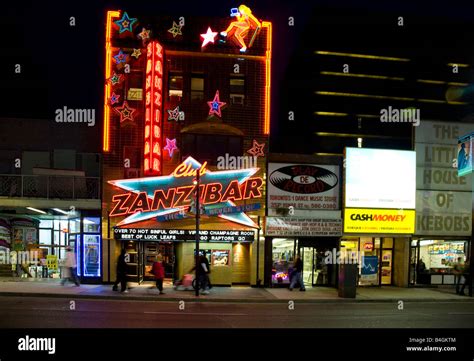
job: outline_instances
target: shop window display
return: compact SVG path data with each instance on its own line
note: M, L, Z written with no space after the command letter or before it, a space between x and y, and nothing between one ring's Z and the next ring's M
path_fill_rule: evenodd
M466 262L466 257L467 241L428 240L419 240L419 258L416 270L417 277L416 279L418 284L449 283L454 282L454 277L449 278L439 278L442 276L453 276L454 266L458 258L462 258L462 262Z
M295 241L291 239L282 239L274 238L273 241L273 250L272 254L273 258L272 273L272 284L277 285L289 285L290 281L290 274L293 268L295 252Z

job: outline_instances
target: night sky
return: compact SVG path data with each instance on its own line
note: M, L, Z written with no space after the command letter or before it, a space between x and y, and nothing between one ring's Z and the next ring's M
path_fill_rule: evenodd
M1 106L0 117L32 118L53 120L55 109L65 106L80 108L95 108L99 121L102 111L104 60L104 26L106 9L123 9L133 16L153 12L181 16L204 15L227 17L231 8L240 5L241 1L146 1L12 1L2 4L0 15L0 72ZM370 8L376 11L385 11L397 14L438 15L474 21L474 4L457 2L441 3L424 3L414 4L410 1L373 1L363 0L353 1L259 0L244 2L259 18L272 21L274 26L272 96L272 134L278 134L278 116L281 90L279 85L284 77L293 52L300 46L301 33L311 31L307 24L313 10L318 6L330 6L337 9L355 6L360 9ZM100 143L100 128L94 127L86 131L91 134L87 138L91 145ZM15 64L22 64L22 74L14 74ZM295 17L295 27L288 27L288 16ZM73 15L77 26L71 27L68 20Z

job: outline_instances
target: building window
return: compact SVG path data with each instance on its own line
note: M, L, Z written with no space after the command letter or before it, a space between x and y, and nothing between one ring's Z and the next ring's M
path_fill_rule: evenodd
M236 105L244 105L245 95L245 78L241 76L237 77L238 76L231 76L230 81L230 96L231 104Z
M183 159L190 155L201 162L207 161L209 165L216 165L218 161L218 157L227 155L232 156L241 156L243 146L242 137L238 136L203 134L184 134L182 140Z
M180 101L182 97L183 91L183 76L179 74L174 73L170 73L169 78L169 99L171 100L176 99L174 100Z
M193 74L191 78L191 101L200 101L204 100L204 76L200 75Z

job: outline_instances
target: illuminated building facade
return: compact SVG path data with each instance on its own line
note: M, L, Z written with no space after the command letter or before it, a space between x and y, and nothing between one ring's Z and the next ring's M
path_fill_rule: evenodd
M203 172L200 179L201 201L201 249L210 262L213 270L211 280L215 285L254 284L263 277L263 247L259 232L265 211L265 193L266 159L270 126L271 23L262 20L246 6L241 6L218 18L156 16L133 14L122 11L108 11L106 18L106 43L103 134L103 201L102 205L104 282L114 281L116 260L121 248L125 247L131 257L128 273L130 280L140 282L150 277L149 268L158 252L164 257L167 278L180 279L194 264L195 197L193 181L199 168Z

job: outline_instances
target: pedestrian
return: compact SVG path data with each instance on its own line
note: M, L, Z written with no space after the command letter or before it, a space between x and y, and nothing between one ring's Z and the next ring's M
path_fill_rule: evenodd
M152 266L152 270L151 273L155 276L156 282L156 286L159 291L159 294L164 294L163 289L163 282L165 274L164 266L162 260L162 256L159 254L156 258L156 259Z
M306 291L303 280L302 275L303 267L303 263L299 255L298 255L295 260L294 269L292 274L291 281L289 288L290 291L292 291L297 282L300 284L300 291Z
M197 271L197 287L198 287L202 290L201 294L206 295L210 293L209 290L210 283L209 279L210 267L209 263L207 259L204 255L200 255L199 258L199 263ZM193 267L191 271L196 269L196 267Z
M459 295L463 295L464 297L466 294L464 292L465 287L468 286L468 290L470 289L471 285L471 278L470 267L470 263L468 260L466 263L465 261L464 267L462 273L463 278L464 276L464 282L459 292Z
M65 286L65 284L68 280L75 284L75 285L79 287L80 285L77 276L77 271L76 256L71 247L69 246L66 248L66 252L64 262L63 273L63 277L61 281L61 285Z
M461 282L463 270L464 266L462 262L462 257L458 257L457 260L458 261L454 263L453 268L453 274L455 275L456 293L457 294L461 293L460 292Z
M127 286L126 271L127 265L125 257L126 255L126 250L122 249L117 261L116 276L116 280L113 286L113 291L118 291L118 285L120 282L121 288L120 292L123 293L128 293Z

